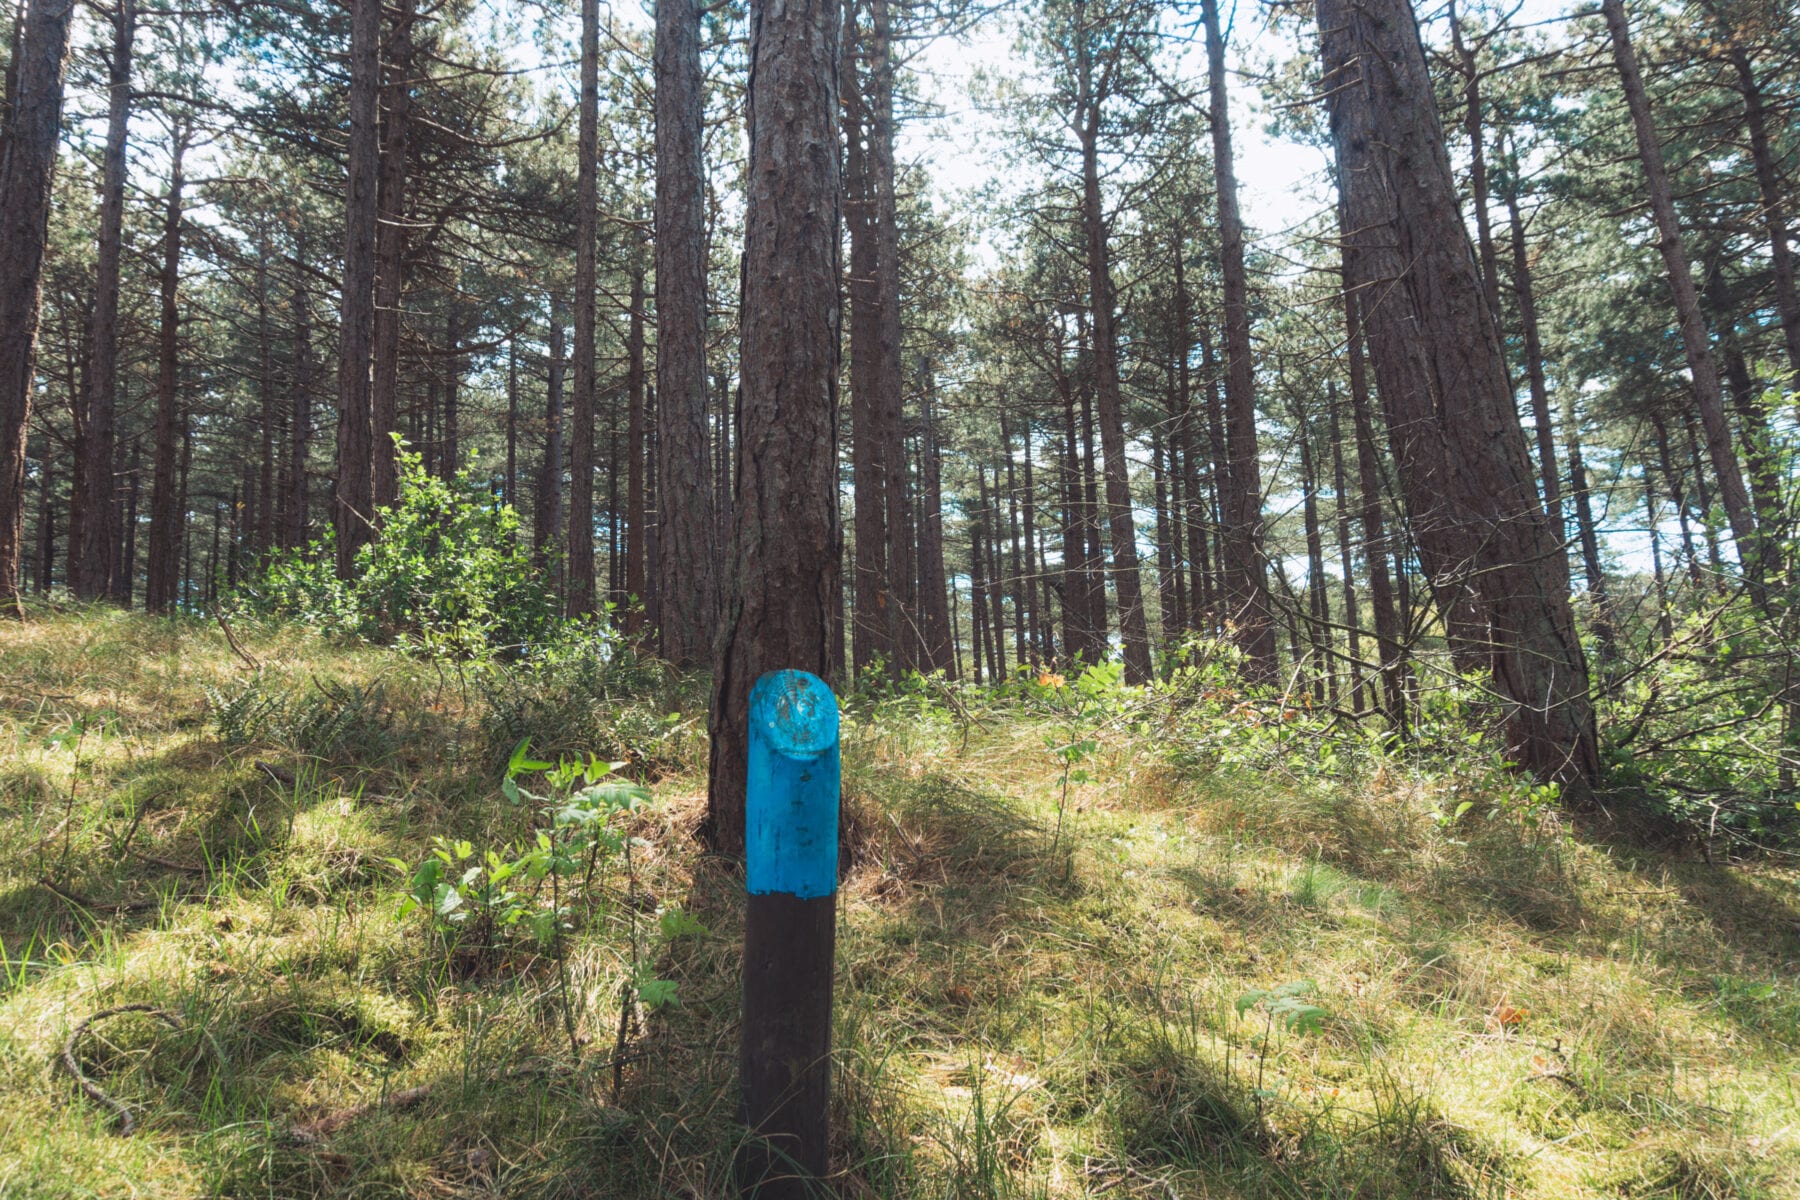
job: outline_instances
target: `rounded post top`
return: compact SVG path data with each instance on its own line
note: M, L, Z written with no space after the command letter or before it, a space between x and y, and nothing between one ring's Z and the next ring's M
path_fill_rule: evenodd
M788 758L815 758L838 744L839 716L836 698L825 682L809 672L791 669L768 672L759 678L752 689L749 705L749 722L752 729L761 733L771 749Z

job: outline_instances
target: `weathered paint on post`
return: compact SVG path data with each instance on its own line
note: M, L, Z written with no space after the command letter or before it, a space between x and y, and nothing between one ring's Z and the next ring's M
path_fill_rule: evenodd
M741 1193L762 1200L792 1200L822 1194L828 1168L831 1017L840 782L838 703L826 683L807 672L788 670L768 673L756 682L750 696L746 804L746 902L743 1019L740 1066L744 1121L754 1136L738 1159Z

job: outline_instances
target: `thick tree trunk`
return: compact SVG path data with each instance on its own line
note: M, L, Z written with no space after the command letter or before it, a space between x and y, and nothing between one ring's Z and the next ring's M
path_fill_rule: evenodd
M1583 789L1600 775L1598 743L1585 663L1569 606L1566 557L1541 508L1492 313L1488 310L1462 220L1414 15L1407 0L1318 0L1326 91L1336 151L1349 280L1358 289L1395 457L1422 563L1447 614L1467 594L1485 623L1485 645L1463 647L1487 655L1496 689L1508 702L1507 731L1516 760L1538 776ZM1470 634L1452 622L1452 636L1463 641Z
M162 266L159 284L160 323L150 525L145 598L146 610L166 613L177 604L180 545L186 518L182 484L177 475L177 454L188 443L179 391L179 325L178 294L183 194L183 163L188 140L187 126L178 126L172 147L170 179L164 217Z
M1720 495L1745 572L1754 582L1761 577L1755 518L1733 445L1717 368L1682 238L1670 183L1647 96L1630 39L1628 20L1622 0L1602 0L1602 11L1609 28L1616 63L1634 127L1649 202L1658 231L1658 246L1664 261L1690 373L1693 393L1705 430L1708 455L1719 482Z
M108 128L102 163L102 181L84 421L74 484L85 494L72 582L75 593L85 599L100 599L110 595L120 529L115 519L118 379L117 357L124 204L127 170L127 142L131 110L131 71L136 12L135 0L118 0L112 14L113 40L108 62Z
M915 586L916 548L910 525L903 414L901 292L895 146L895 61L893 56L890 0L868 0L870 16L869 111L869 180L872 199L876 266L875 280L877 365L875 382L880 413L880 455L884 463L887 586L892 609L894 668L903 671L918 667L921 653Z
M25 453L40 311L41 279L53 174L60 131L65 66L68 54L73 0L32 0L26 15L21 43L16 51L17 85L0 162L0 601L19 609L23 529Z
M839 335L839 170L836 129L838 48L841 17L837 0L802 0L778 5L756 0L750 14L747 183L739 401L731 563L710 712L711 749L706 839L721 853L743 853L748 701L755 680L772 669L830 670L833 617L840 593L841 531L837 506L837 388Z
M571 430L569 519L566 549L566 612L575 617L596 611L594 549L594 452L596 409L596 351L597 159L599 20L598 0L582 0L579 118L578 132L577 217L574 312L573 395Z
M1113 560L1112 571L1128 684L1149 683L1152 673L1147 620L1144 609L1125 441L1123 405L1119 368L1110 255L1100 182L1098 142L1102 100L1093 90L1089 30L1078 32L1079 103L1083 190L1082 214L1085 238L1086 262L1093 327L1093 359L1103 459L1107 514Z
M416 15L416 0L400 0L388 42L387 78L384 90L378 194L379 225L376 240L376 271L371 398L372 504L378 509L392 506L399 496L396 448L391 435L398 429L397 414L399 362L404 307L407 242L407 171L411 120L413 55L412 28Z
M844 210L850 241L850 269L846 283L849 302L852 482L855 522L852 593L853 663L859 675L880 656L894 669L900 632L892 584L888 473L899 468L887 455L889 440L885 431L883 327L878 194L874 173L873 64L865 70L861 58L874 56L857 19L865 1L846 5L843 46Z
M344 275L341 299L337 391L338 400L337 473L334 490L333 521L337 536L337 568L340 579L352 578L357 551L373 537L373 476L372 350L375 307L375 246L379 221L378 186L380 148L377 129L381 0L350 0L351 17L348 174L346 187Z
M1226 371L1224 419L1228 468L1225 489L1221 496L1226 619L1235 627L1236 639L1248 656L1248 675L1259 682L1273 682L1276 669L1276 647L1263 560L1261 525L1261 487L1243 226L1239 210L1230 128L1224 52L1216 0L1202 0L1209 71L1209 107L1216 182L1223 294Z
M703 79L700 46L701 20L699 0L657 0L654 56L656 167L655 229L657 342L657 471L660 478L658 584L662 613L659 629L661 656L681 669L709 665L718 604L717 530L707 424L705 170L703 158Z

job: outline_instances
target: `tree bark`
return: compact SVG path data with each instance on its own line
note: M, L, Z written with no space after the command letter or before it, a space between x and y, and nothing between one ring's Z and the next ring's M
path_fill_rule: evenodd
M1455 4L1452 0L1449 13L1453 49L1463 76L1464 124L1470 147L1470 192L1477 233L1476 241L1483 293L1490 311L1497 319L1500 312L1497 255L1488 205L1489 196L1480 72L1476 54L1464 40Z
M868 0L846 4L843 45L844 211L850 242L850 267L846 285L849 300L852 445L852 493L855 510L852 594L852 662L859 675L880 658L893 670L900 630L891 583L888 472L897 466L887 456L889 440L885 431L883 331L878 198L874 172L874 119L871 107L873 65L865 71L860 58L873 55L856 17Z
M626 614L625 627L628 634L642 635L644 624L644 606L648 603L645 465L646 451L644 329L644 283L642 269L633 270L628 318L627 347L626 513L625 590L635 601ZM618 465L615 459L611 471L616 476Z
M599 23L598 0L582 0L577 193L577 222L574 313L573 394L571 430L571 479L566 561L566 612L572 616L587 615L596 610L594 551L594 456L596 389L596 352L597 158Z
M40 313L41 277L51 192L61 120L65 66L68 54L73 0L31 0L17 58L17 86L0 164L0 601L22 612L20 570L22 556L25 454Z
M416 0L399 0L388 43L388 63L383 105L378 196L379 222L375 246L376 262L371 399L372 502L376 510L392 506L398 498L398 469L393 434L398 429L397 416L399 361L404 308L407 243L407 171L411 120L413 55L412 28L416 15Z
M108 62L108 128L102 163L102 181L85 411L75 483L85 494L72 589L83 599L101 599L110 595L120 529L115 518L118 378L117 356L125 186L127 181L127 143L131 110L131 71L136 12L135 0L118 0L112 13L113 39Z
M373 465L372 358L375 308L375 247L378 225L379 136L377 126L381 0L350 0L351 36L349 51L349 144L346 188L344 273L341 299L337 391L338 398L337 473L334 490L333 520L337 536L337 570L341 580L353 577L357 551L373 537Z
M1113 559L1112 570L1124 654L1126 682L1137 685L1149 682L1152 676L1147 619L1144 609L1126 451L1110 256L1099 174L1099 140L1102 100L1092 86L1091 31L1082 27L1076 36L1083 195L1082 211L1093 334L1092 346L1108 521Z
M1338 556L1342 573L1343 619L1347 641L1349 686L1352 711L1360 713L1365 708L1359 598L1355 577L1353 525L1354 511L1348 490L1342 424L1341 401L1334 383L1328 386L1329 430L1331 438L1333 502L1335 512Z
M1247 655L1248 676L1264 684L1275 681L1276 645L1263 558L1261 523L1261 487L1243 226L1239 209L1230 128L1224 52L1216 0L1202 0L1209 73L1209 105L1216 183L1222 277L1226 366L1224 418L1227 460L1226 488L1221 496L1226 617L1235 627L1236 639Z
M1796 287L1796 272L1784 213L1783 192L1768 134L1766 107L1762 89L1746 49L1736 41L1728 24L1723 31L1731 43L1726 53L1739 79L1739 89L1743 98L1746 130L1749 136L1753 166L1758 185L1762 216L1769 241L1774 283L1774 297L1783 332L1784 345L1790 369L1800 374L1800 294Z
M552 566L560 575L562 562L558 544L563 523L562 492L563 464L563 418L564 334L562 310L553 296L549 305L548 353L544 447L534 494L533 561L540 571Z
M1564 517L1551 407L1548 395L1544 359L1524 227L1519 206L1517 162L1511 164L1506 174L1508 182L1504 199L1509 219L1513 284L1522 328L1525 364L1538 448L1540 479L1545 508L1559 537L1563 535Z
M183 164L189 136L187 126L177 126L171 153L171 173L164 215L163 250L159 288L159 343L151 509L145 599L146 610L165 613L177 605L180 542L187 515L176 470L178 450L188 442L179 392L179 322L178 295L184 177Z
M298 231L293 266L295 271L291 304L295 323L293 349L291 410L289 429L288 495L285 514L284 548L297 549L306 542L309 494L307 464L311 430L312 368L310 301L306 290L307 264L304 231Z
M1318 0L1326 93L1336 152L1350 284L1358 290L1396 462L1421 559L1446 615L1467 594L1486 626L1483 645L1463 648L1487 656L1496 690L1508 701L1507 732L1513 755L1530 772L1580 791L1597 779L1601 768L1586 668L1568 601L1567 561L1541 507L1494 320L1485 301L1457 199L1416 21L1407 0ZM1451 637L1465 641L1471 633L1450 622Z
M1622 0L1602 0L1601 8L1609 29L1615 60L1632 119L1650 206L1659 233L1658 246L1664 261L1691 378L1693 394L1705 430L1707 451L1720 486L1720 495L1744 571L1754 586L1762 577L1756 523L1734 448L1717 367L1682 239L1671 188L1648 99L1630 38L1628 20Z
M956 659L952 649L956 630L949 609L944 545L941 452L936 428L935 389L928 374L923 391L921 442L921 485L924 502L920 520L919 539L922 596L921 607L925 636L926 665L930 670L943 671L953 678L956 674Z
M707 313L703 75L700 49L701 15L698 0L657 0L654 56L656 167L655 227L657 340L656 358L660 553L657 565L662 612L659 634L662 657L682 669L708 665L718 605L716 518L709 458L706 343Z
M837 387L839 334L839 163L837 136L839 9L837 0L799 0L781 5L756 0L750 14L747 183L740 366L741 389L735 441L737 466L730 571L710 711L711 748L706 838L718 851L739 856L743 851L748 699L754 680L773 668L830 671L832 619L840 588L841 534L837 504Z
M1572 400L1564 398L1564 427L1577 528L1586 585L1594 605L1593 629L1599 644L1599 656L1603 668L1618 659L1617 635L1601 556L1588 479L1579 436L1579 426Z

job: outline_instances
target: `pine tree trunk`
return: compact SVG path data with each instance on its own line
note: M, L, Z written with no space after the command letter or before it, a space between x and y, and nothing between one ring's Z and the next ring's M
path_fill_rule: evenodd
M1628 21L1622 0L1602 0L1601 9L1609 28L1616 63L1634 127L1648 198L1658 231L1658 247L1663 257L1689 369L1694 398L1705 429L1708 455L1720 485L1720 495L1746 575L1755 583L1761 576L1755 519L1733 444L1714 355L1682 239L1671 188L1651 109L1630 39Z
M1226 488L1221 497L1226 616L1248 658L1247 673L1258 682L1274 681L1276 650L1263 557L1261 526L1261 489L1243 225L1239 211L1229 119L1225 61L1216 0L1202 0L1209 73L1209 106L1217 197L1225 327L1226 375L1224 416L1227 463Z
M312 419L312 361L310 302L306 290L307 265L303 230L296 233L292 305L295 321L293 348L293 373L289 435L288 497L286 502L284 547L292 549L305 545L308 524L309 491L307 465Z
M184 124L176 128L171 154L171 173L164 215L163 250L159 288L160 323L151 507L145 599L146 610L165 613L177 605L180 543L186 518L183 480L177 478L177 456L189 443L179 392L179 322L178 295L183 194L183 164L190 130Z
M506 388L507 408L505 427L505 469L503 485L504 504L517 510L517 445L518 423L518 355L517 336L516 332L508 337L507 382Z
M1325 582L1322 535L1317 500L1318 482L1310 423L1302 411L1295 414L1300 453L1303 491L1303 525L1308 564L1307 591L1309 621L1307 640L1313 656L1313 689L1315 702L1326 701L1328 685L1331 698L1335 703L1337 687L1335 669L1330 653L1333 637L1330 627L1328 595Z
M1517 183L1517 166L1506 172L1509 182L1505 196L1511 239L1512 274L1524 344L1523 349L1538 450L1541 487L1545 508L1559 537L1565 526L1551 409L1548 395L1544 359L1524 227L1520 213Z
M127 173L127 143L131 110L131 70L136 13L135 0L118 0L112 13L113 39L108 64L108 128L102 161L102 181L84 421L75 481L85 498L72 582L75 593L85 599L101 599L111 594L119 531L115 518L118 366L117 359L124 202Z
M563 428L564 327L561 307L553 296L549 304L548 352L544 446L534 493L533 562L539 570L553 567L560 576L562 561L559 544L563 522L562 489L564 451Z
M625 454L626 464L626 540L624 590L638 602L627 611L625 628L628 634L640 635L644 627L644 607L648 600L645 454L646 448L644 336L644 286L642 270L633 270L629 304L627 342L627 421ZM611 473L617 474L619 464L615 455Z
M1107 521L1111 537L1113 586L1117 602L1127 682L1135 685L1149 682L1152 675L1147 619L1144 609L1126 451L1110 256L1100 183L1098 139L1102 101L1093 91L1088 30L1078 33L1079 102L1083 189L1082 214L1085 238L1086 262L1093 327L1093 350L1106 497Z
M22 612L20 575L23 535L25 453L40 311L41 277L52 183L60 130L65 66L68 54L73 0L32 0L25 18L21 43L15 54L17 83L0 164L0 600Z
M1579 428L1572 400L1564 398L1564 426L1579 545L1581 549L1586 586L1594 605L1593 627L1599 644L1600 661L1603 667L1618 660L1616 628L1610 602L1592 506L1590 489L1580 443Z
M442 478L448 481L454 479L463 466L460 438L460 389L464 373L461 357L461 313L458 303L459 297L453 289L449 298L445 322L445 331L442 434L443 448L440 470Z
M837 500L837 386L839 335L838 46L841 16L837 0L803 0L777 5L755 0L750 17L747 181L735 497L730 566L710 711L711 748L706 839L718 852L743 853L748 704L751 685L769 669L831 670L833 610L839 602L841 538Z
M1497 254L1488 207L1489 196L1480 72L1476 54L1465 42L1455 4L1452 0L1448 10L1453 50L1463 76L1464 124L1470 147L1470 192L1477 233L1476 242L1482 288L1489 310L1497 320L1500 310Z
M657 0L654 60L656 173L655 226L657 437L657 473L661 483L658 523L661 533L657 590L661 599L660 650L663 658L683 670L709 665L718 604L717 529L707 421L707 297L703 77L700 47L701 17L699 0Z
M880 455L884 463L887 590L892 607L893 667L901 671L914 669L920 661L917 602L914 584L917 557L908 519L908 483L903 429L901 288L896 185L895 134L895 73L889 0L868 0L870 16L869 113L869 180L874 206L876 337L878 353L875 383L879 409Z
M880 657L894 668L899 630L891 588L888 474L891 466L885 429L883 331L877 184L874 177L874 117L870 106L873 66L865 67L860 59L874 56L856 17L866 0L846 5L843 46L844 212L849 234L850 270L845 284L849 299L852 483L855 518L852 601L853 664L859 675Z
M357 551L372 538L373 498L373 413L372 409L373 327L375 311L375 253L378 225L379 138L377 129L381 0L349 0L351 17L348 174L346 188L344 273L340 309L338 381L337 475L334 488L333 521L337 536L337 569L341 580L353 577Z
M945 565L941 456L936 426L935 391L928 376L922 399L921 460L921 483L924 505L921 515L919 538L922 595L921 610L924 619L926 662L930 669L946 672L955 679L957 666L954 644L956 636L946 593L948 580Z
M565 602L567 614L579 617L596 611L594 544L594 458L596 423L597 229L598 210L597 154L599 23L598 0L582 0L579 116L578 131L577 217L574 313L573 390L567 542L565 548Z
M1350 282L1368 292L1362 307L1390 437L1421 560L1447 615L1467 596L1484 624L1483 644L1463 646L1490 662L1494 686L1507 701L1507 738L1517 761L1537 776L1583 790L1599 776L1599 753L1586 667L1568 601L1567 561L1539 502L1526 443L1505 370L1495 320L1485 300L1462 221L1417 26L1408 0L1318 0L1326 92L1336 152ZM1452 623L1452 637L1464 642L1472 632Z
M1404 736L1408 721L1405 681L1407 671L1404 627L1397 603L1395 584L1389 572L1390 555L1394 553L1387 536L1383 508L1382 474L1367 375L1359 297L1350 288L1346 268L1343 301L1345 309L1352 424L1356 445L1360 520L1382 688L1375 701L1392 727Z
M251 550L253 559L260 560L272 549L275 534L276 482L276 449L279 432L279 416L276 404L272 336L270 325L268 263L271 254L265 241L260 244L256 269L256 295L259 415L255 522L252 528Z
M1723 30L1730 44L1727 55L1739 79L1739 89L1744 101L1745 123L1750 141L1752 160L1761 202L1761 213L1769 241L1776 307L1780 317L1789 369L1800 373L1800 296L1796 287L1796 273L1784 212L1782 188L1768 134L1766 110L1762 89L1746 50L1735 39L1729 25Z
M413 56L412 27L416 17L416 0L399 0L388 44L387 80L384 86L378 195L379 224L376 239L376 270L371 401L372 502L376 509L391 507L399 497L396 449L391 435L398 430L398 373L404 309L407 242L407 173L411 119Z
M1342 426L1341 402L1335 384L1328 384L1329 430L1331 439L1333 502L1335 512L1338 556L1342 574L1343 618L1347 641L1349 688L1352 711L1360 714L1365 708L1359 599L1355 577L1353 525L1354 510L1348 490Z
M1004 452L1006 483L1006 528L1009 583L1014 605L1014 661L1022 665L1028 661L1027 632L1030 610L1029 595L1026 589L1026 574L1022 561L1015 462L1013 457L1011 431L1003 408L1001 415L1001 426Z

